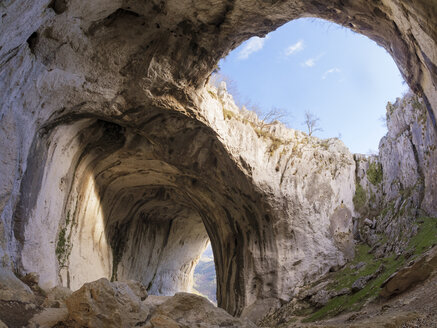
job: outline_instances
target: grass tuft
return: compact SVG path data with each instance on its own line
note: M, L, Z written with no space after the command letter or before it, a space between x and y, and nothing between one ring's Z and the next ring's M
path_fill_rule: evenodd
M369 169L366 171L367 175L367 179L375 186L379 185L382 182L383 178L383 171L381 163L371 162L369 166Z

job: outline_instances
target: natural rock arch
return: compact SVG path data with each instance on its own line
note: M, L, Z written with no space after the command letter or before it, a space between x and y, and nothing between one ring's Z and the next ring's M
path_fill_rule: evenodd
M93 177L101 200L105 203L105 187L110 184L97 172L104 171L104 161L94 164L81 176L75 178L74 162L80 163L85 149L114 159L107 163L110 167L121 155L114 149L121 140L132 140L149 148L154 159L170 170L160 172L172 176L174 169L182 170L180 185L191 188L180 198L176 197L173 189L164 187L176 204L192 203L180 208L193 209L202 219L213 245L217 267L219 304L234 315L259 298L284 298L292 284L286 274L290 267L283 264L293 258L283 249L284 260L278 261L278 245L291 236L279 232L289 229L291 224L284 221L285 210L264 189L261 193L251 179L250 168L243 160L231 155L212 129L202 98L204 84L219 59L252 35L264 35L290 20L306 16L319 17L339 23L367 36L382 45L393 57L405 79L413 90L423 96L434 125L437 112L436 28L437 5L424 1L376 1L250 1L246 0L214 2L167 1L153 2L100 0L91 2L55 0L9 2L1 8L0 63L1 90L3 95L1 111L3 128L0 152L5 161L1 173L0 208L3 225L2 250L19 268L33 253L23 253L24 247L38 245L41 249L43 242L31 244L36 235L29 224L40 205L45 216L38 216L37 226L46 221L59 235L63 228L55 223L67 220L70 206L65 195L50 194L50 188L60 183L70 186L86 177ZM80 143L76 152L60 156L59 161L69 157L67 180L57 171L61 165L48 155L58 139L63 146ZM96 136L106 136L104 125L120 131L115 139L87 149L87 143ZM134 174L139 168L129 167L129 159L136 155L127 150L128 156L117 166L126 174ZM183 160L167 153L174 143L175 151L186 148L189 155ZM80 140L81 132L92 124L97 124L87 140ZM204 145L206 153L199 150L192 154L184 145ZM213 161L207 167L217 167L216 171L202 172L201 161ZM47 174L57 174L57 180L43 188ZM50 200L59 211L59 218L51 215ZM55 264L54 245L46 249ZM128 189L138 195L133 183ZM111 262L103 264L112 272ZM106 236L111 245L111 229ZM130 147L129 141L118 147ZM137 181L144 175L134 175ZM124 188L120 185L113 194ZM48 268L36 268L42 272Z
M40 272L42 285L52 286L59 282L75 290L85 282L104 277L115 279L134 279L143 282L151 293L170 295L190 287L194 267L209 238L213 247L217 271L218 297L232 308L243 308L245 300L255 291L246 287L251 278L241 270L250 272L264 282L277 279L272 267L274 250L273 231L269 224L270 206L226 153L208 129L197 122L174 114L154 112L140 130L126 128L116 124L90 118L72 118L66 127L63 123L45 127L34 147L22 185L22 193L26 195L26 190L40 190L21 198L15 214L14 231L19 244L23 269ZM256 255L258 263L250 259ZM253 234L258 237L253 245ZM244 231L249 226L251 231Z

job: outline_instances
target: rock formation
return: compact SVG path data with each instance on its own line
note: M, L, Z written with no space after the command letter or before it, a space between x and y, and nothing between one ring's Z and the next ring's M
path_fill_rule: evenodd
M437 217L437 136L431 120L427 115L425 106L422 100L412 93L408 93L402 98L398 98L394 104L388 103L387 108L387 121L388 133L380 142L379 155L368 157L360 155L355 155L357 166L357 186L354 198L354 206L360 219L356 221L355 229L358 234L357 238L367 242L372 247L377 248L381 256L394 251L398 254L402 253L411 236L415 234L417 229L416 218L423 215Z
M216 307L203 297L186 293L177 293L174 297L156 296L148 296L145 286L135 281L117 282L109 282L105 277L96 281L84 284L81 288L73 293L66 293L58 288L52 289L45 295L44 308L40 307L39 312L30 319L27 327L69 327L73 328L82 327L96 328L103 327L111 328L128 327L161 328L206 327L231 327L256 328L254 324L248 320L235 318L222 309ZM10 318L1 318L12 327L20 327ZM57 302L56 306L49 304L48 300Z
M240 314L244 308L268 298L288 300L297 286L342 264L352 255L352 234L353 196L355 192L355 164L351 155L339 140L321 141L276 125L261 128L250 114L236 111L223 90L214 91L205 84L217 61L243 41L254 35L262 36L290 20L305 16L319 17L342 24L375 40L391 54L413 91L424 98L428 125L435 130L437 109L436 4L426 1L313 1L174 1L102 0L86 2L75 0L14 0L0 4L0 121L0 254L2 268L23 273L38 272L41 286L47 288L60 284L76 289L84 283L101 277L140 280L153 292L168 294L188 288L194 266L208 238L213 246L218 279L218 304L232 314ZM422 207L430 213L435 210L433 173L421 172L425 185ZM435 138L422 144L435 145ZM411 122L420 122L413 114Z

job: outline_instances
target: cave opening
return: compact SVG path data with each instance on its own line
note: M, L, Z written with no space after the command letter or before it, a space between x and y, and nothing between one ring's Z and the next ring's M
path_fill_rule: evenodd
M41 273L40 285L48 288L60 284L77 291L84 283L104 277L113 281L134 279L143 282L150 294L169 296L181 291L192 292L194 269L208 243L211 243L206 280L210 285L208 291L211 301L243 302L237 294L222 293L238 276L234 271L236 261L242 260L238 252L256 252L257 250L243 247L246 238L250 238L239 225L244 220L267 238L270 232L267 223L258 229L258 221L263 221L264 202L232 161L223 155L225 151L215 140L209 130L178 115L158 111L148 120L149 128L141 130L96 118L70 117L66 123L62 120L46 127L41 132L39 142L33 145L35 155L30 163L23 188L38 188L42 193L22 199L16 217L27 217L25 221L15 220L15 232L22 244L21 266L26 269ZM230 258L223 255L229 251L236 255ZM230 237L236 233L240 235L239 239ZM164 133L169 128L174 133ZM48 216L57 220L45 220Z
M214 261L214 255L212 249L211 244L208 240L208 243L205 249L201 255L199 261L195 267L194 272L194 282L193 289L201 295L206 296L209 300L215 304L217 304L216 289L217 282L216 281L216 275Z
M59 179L65 198L56 202L55 208L38 208L37 211L59 211L61 218L59 231L52 223L46 222L54 235L50 237L58 265L60 283L74 290L80 288L83 284L103 277L113 280L133 279L143 282L150 294L169 296L181 291L191 291L193 284L193 272L201 254L210 242L200 211L204 211L193 202L189 191L176 185L176 179L186 179L190 188L202 184L192 175L187 176L168 162L168 158L158 158L156 151L147 139L117 124L99 120L83 119L71 124L57 126L48 134L55 143L47 149L52 159L60 159L56 167L45 169L41 183L50 190L50 182ZM23 265L27 267L36 265L34 254L29 242L24 247ZM57 280L52 271L41 284L53 285ZM35 234L29 238L35 242L43 236ZM39 263L46 270L51 270L46 263ZM48 145L40 145L40 151Z
M254 111L263 122L265 127L277 120L289 127L323 139L340 138L353 153L376 154L381 139L387 132L387 113L386 106L391 106L396 100L408 93L409 89L393 59L385 49L367 37L335 23L320 18L300 18L289 22L263 37L253 37L234 49L218 63L217 68L210 78L210 83L219 89L222 81L226 83L227 89L240 109ZM315 124L309 129L307 122L308 118Z

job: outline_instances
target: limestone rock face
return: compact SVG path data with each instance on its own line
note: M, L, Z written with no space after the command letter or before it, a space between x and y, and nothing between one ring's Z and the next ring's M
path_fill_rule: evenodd
M387 117L388 133L386 137L381 140L380 149L381 162L386 173L383 183L383 189L386 195L386 203L393 200L403 193L408 193L414 207L421 208L430 215L437 216L437 196L435 192L437 185L437 137L432 120L428 117L424 103L420 98L410 93L401 99L399 97L396 102L387 106Z
M138 279L152 292L169 295L178 290L189 290L194 266L209 237L213 246L218 278L218 303L229 312L236 315L256 301L270 298L289 299L295 287L345 262L351 254L355 162L340 140L321 141L276 124L262 128L251 113L238 112L225 92L209 89L206 82L218 60L250 36L262 36L288 21L305 16L325 18L342 24L375 40L391 54L411 88L423 97L431 128L435 126L437 109L436 80L436 4L428 1L313 1L298 0L257 2L247 0L227 1L145 1L16 0L0 5L0 121L0 264L25 273L39 273L41 286L47 289L59 284L77 289L84 283L103 277L115 279ZM423 204L431 214L436 203L427 191L434 188L424 170L425 187Z
M415 234L417 228L415 223L417 217L422 215L437 216L437 148L437 136L432 120L427 114L426 107L422 100L412 93L408 93L402 98L398 98L394 104L388 103L387 108L387 121L388 133L380 142L379 155L368 157L360 155L355 155L357 166L357 188L354 198L354 203L357 216L361 216L359 238L372 246L378 247L381 255L390 251L401 252L411 236ZM387 243L378 246L379 239L378 235L387 235Z
M216 131L215 141L205 127L192 126L193 122L158 113L150 123L148 136L115 124L93 119L82 119L67 126L61 125L41 137L35 147L35 155L30 162L24 181L25 188L40 189L40 193L30 195L19 203L18 211L27 221L17 223L18 235L23 241L20 260L25 271L39 272L41 286L50 287L60 283L74 290L84 282L103 277L115 279L135 279L141 281L154 294L171 295L180 290L190 291L195 264L210 237L214 249L218 279L218 293L229 303L237 302L235 293L225 294L230 280L238 283L247 306L264 297L288 299L295 287L323 274L333 267L340 266L353 255L352 221L355 165L352 156L342 142L335 139L321 140L284 127L279 123L263 127L255 115L249 122L247 112L238 112L231 96L210 86L204 93L202 103L210 127ZM227 107L232 109L232 119L223 117ZM43 166L38 165L45 158L52 158ZM236 233L239 239L229 238ZM235 252L241 255L228 257Z

